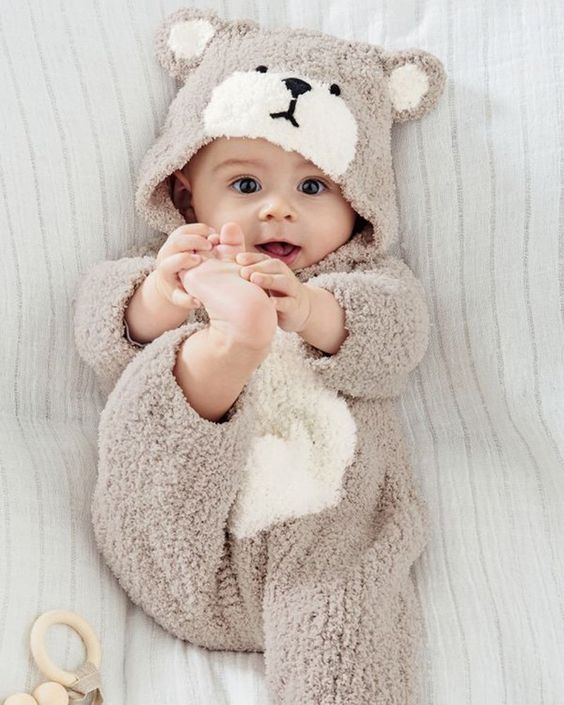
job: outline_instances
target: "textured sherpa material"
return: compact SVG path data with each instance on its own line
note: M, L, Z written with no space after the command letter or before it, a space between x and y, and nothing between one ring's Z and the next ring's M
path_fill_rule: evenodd
M402 438L397 398L427 350L430 324L423 287L404 262L385 253L397 230L390 148L390 123L421 116L436 103L445 77L439 61L418 49L388 54L378 47L293 28L263 29L250 20L226 22L207 10L183 9L168 17L158 32L157 53L164 66L183 83L158 138L141 165L137 198L138 209L161 233L116 261L96 263L81 281L75 299L75 341L81 357L91 366L108 398L99 425L99 472L92 503L93 526L98 548L129 597L175 637L211 649L264 652L268 688L273 705L414 705L420 701L421 617L410 570L429 540L430 516L417 488ZM347 338L335 354L321 352L294 333L277 330L269 356L257 368L221 422L207 421L190 406L173 373L179 347L188 337L209 324L205 308L191 313L183 324L142 347L127 339L123 315L133 294L156 265L156 255L172 230L185 223L171 202L166 179L206 143L218 135L259 136L301 153L331 175L368 226L322 260L295 273L301 280L330 291L344 310Z
M443 88L445 76L441 62L426 51L413 49L389 53L369 43L341 39L312 30L281 27L266 30L251 20L225 21L209 10L181 9L166 19L157 34L157 55L161 63L182 85L170 107L162 132L142 162L136 198L137 207L152 226L168 233L186 222L170 200L168 178L177 169L181 169L200 148L219 136L263 138L288 150L295 150L314 163L340 186L343 194L354 210L368 222L362 233L314 265L300 270L302 281L322 271L349 271L357 265L371 265L377 250L387 250L397 238L397 209L391 150L391 123L419 118L432 108Z

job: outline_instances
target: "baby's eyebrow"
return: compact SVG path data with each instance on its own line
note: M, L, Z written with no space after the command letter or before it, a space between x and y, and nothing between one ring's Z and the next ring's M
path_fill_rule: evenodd
M248 164L246 165L260 166L264 166L264 162L259 159L248 159L230 158L232 159L227 159L221 162L213 168L212 172L214 173L228 166L239 165Z
M212 175L227 167L237 165L265 166L266 163L261 159L231 158L229 158L216 165L212 170ZM323 172L314 167L314 170L321 172L317 175L321 178L324 178L331 183L336 185L334 181ZM303 169L310 168L308 164L302 163L299 168Z

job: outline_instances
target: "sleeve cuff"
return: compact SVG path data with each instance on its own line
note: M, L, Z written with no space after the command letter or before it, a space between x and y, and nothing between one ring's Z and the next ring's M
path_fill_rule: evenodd
M307 364L320 375L324 383L339 392L357 398L396 398L405 390L409 372L418 365L427 348L429 335L429 317L422 286L404 262L389 258L374 270L365 271L324 273L311 278L308 283L331 292L345 313L344 326L348 333L337 352L331 355L319 350L300 338L304 358Z
M145 347L149 344L147 343L142 344L136 341L131 338L129 329L125 315L123 319L124 329L124 334L127 341L133 346L140 349Z

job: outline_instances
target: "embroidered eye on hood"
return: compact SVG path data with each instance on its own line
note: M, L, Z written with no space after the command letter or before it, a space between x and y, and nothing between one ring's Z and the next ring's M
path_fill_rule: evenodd
M345 40L312 30L283 27L266 29L249 19L226 21L209 9L185 8L172 13L157 30L156 51L160 63L180 85L157 139L145 156L140 167L136 197L137 210L151 226L168 234L186 222L171 200L169 177L177 169L181 169L199 149L217 137L263 138L290 151L296 151L328 175L340 187L343 196L359 216L363 226L348 241L316 263L295 272L302 282L319 273L370 268L397 239L398 221L391 147L391 124L420 118L434 107L444 87L445 74L441 61L424 50L412 49L390 52L366 42Z

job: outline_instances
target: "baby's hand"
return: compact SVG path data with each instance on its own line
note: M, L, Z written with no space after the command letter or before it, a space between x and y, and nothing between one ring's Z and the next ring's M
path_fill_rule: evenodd
M237 254L235 260L238 264L245 265L240 271L241 276L264 289L270 295L277 312L278 326L285 331L299 332L303 330L310 315L311 305L309 294L307 287L297 279L293 271L282 261L261 253L246 252Z
M195 223L182 226L172 232L158 252L156 259L157 266L150 276L155 280L155 288L162 297L175 305L187 310L198 308L202 305L198 299L187 292L182 283L181 275L190 269L200 264L203 259L212 256L213 243L207 238L214 230L203 223Z
M259 350L268 349L277 329L277 314L272 300L264 290L240 276L241 267L235 261L235 257L244 251L244 236L239 224L232 222L223 224L219 236L210 239L216 241L210 256L203 259L200 264L181 274L181 280L186 290L201 301L209 317L210 327L228 344L236 344L248 349Z

